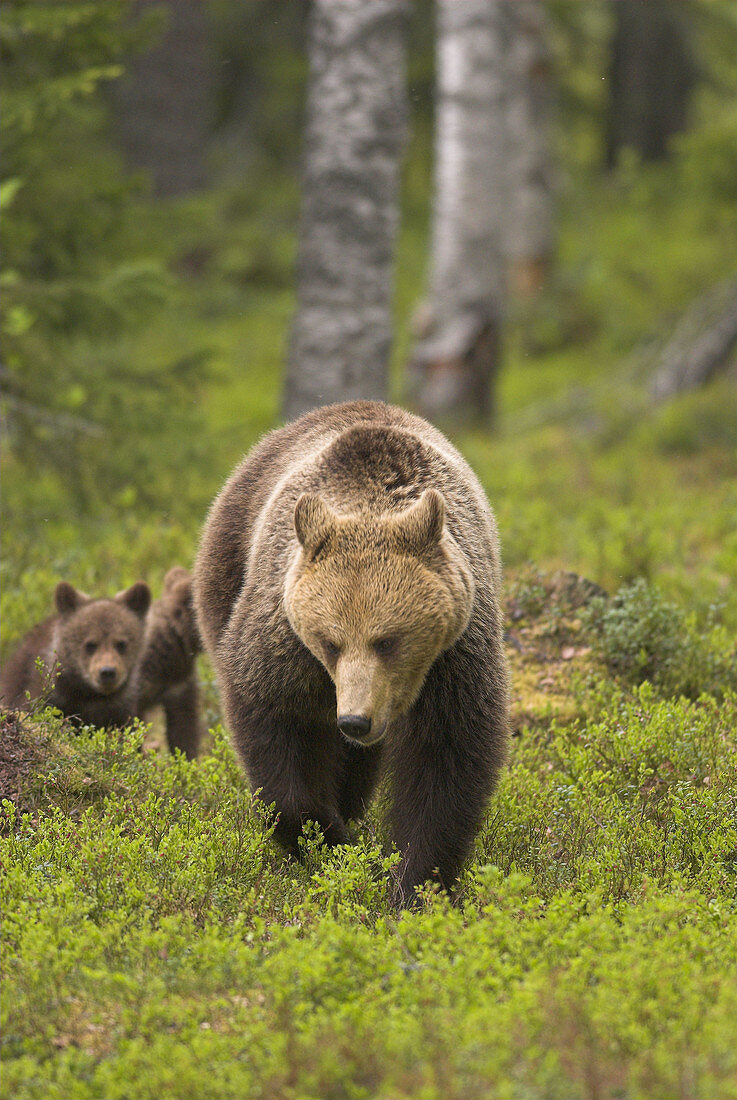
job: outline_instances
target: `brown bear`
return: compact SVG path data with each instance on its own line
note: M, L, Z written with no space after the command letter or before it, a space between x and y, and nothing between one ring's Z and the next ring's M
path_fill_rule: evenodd
M142 717L153 707L162 706L165 714L167 742L171 750L179 749L190 759L197 755L201 733L199 709L199 692L195 661L202 648L194 612L191 575L185 568L176 566L167 573L161 598L153 602L147 616L145 638L136 675L136 691L138 711Z
M219 677L226 718L254 789L277 810L275 836L294 855L305 820L317 821L329 845L347 841L346 821L363 814L383 767L390 783L392 836L401 853L396 900L411 904L416 886L433 879L449 890L471 848L506 753L508 690L500 605L501 566L496 525L481 486L463 458L440 432L423 420L400 409L375 402L353 402L318 409L266 437L238 467L214 503L206 523L195 568L195 602L201 634Z
M136 709L132 675L143 643L145 620L151 597L148 586L140 581L113 598L92 599L66 582L60 582L55 589L56 614L37 625L26 635L0 674L0 705L7 709L26 709L30 701L41 699L78 723L103 727L124 726L135 716Z

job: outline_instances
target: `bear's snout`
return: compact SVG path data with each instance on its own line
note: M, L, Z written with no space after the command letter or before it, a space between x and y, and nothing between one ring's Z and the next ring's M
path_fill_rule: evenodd
M106 660L90 670L93 682L98 690L104 694L110 694L120 688L126 679L126 671L121 662Z
M336 685L337 723L340 732L348 739L364 746L372 745L381 739L385 732L391 716L391 710L389 682L376 660L361 652L353 652L341 657L338 661L333 676Z
M350 739L360 742L369 736L372 724L371 718L361 715L343 715L338 717L338 727L341 733Z

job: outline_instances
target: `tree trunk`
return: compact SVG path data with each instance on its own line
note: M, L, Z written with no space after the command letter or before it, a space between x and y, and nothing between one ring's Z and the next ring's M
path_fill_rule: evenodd
M545 10L540 0L516 0L507 5L509 24L509 44L507 54L508 85L506 118L508 147L507 164L509 207L506 219L506 248L512 289L522 296L532 295L540 289L551 260L554 242L553 223L553 182L554 178L550 129L552 101L549 31Z
M417 404L428 417L448 421L490 421L492 414L492 383L498 368L504 297L502 224L505 207L505 106L504 41L505 3L501 0L437 0L436 128L430 290L409 374Z
M737 279L731 278L713 287L694 302L675 326L672 335L660 355L650 386L651 394L656 401L667 400L679 393L702 386L721 370L729 366L737 343Z
M681 12L673 0L617 0L613 5L615 28L612 46L609 87L610 94L606 157L609 168L616 166L619 152L628 147L635 150L648 162L666 157L670 136L685 129L687 109L696 74L696 70Z
M150 173L156 194L166 196L183 194L203 186L206 180L205 153L214 118L214 86L213 61L207 5L201 0L136 0L131 11L137 15L164 8L165 28L151 48L128 61L125 74L112 88L117 134L129 163Z
M406 8L402 0L314 0L310 32L310 69L303 176L303 200L298 261L297 310L292 330L285 389L284 414L291 418L319 405L342 400L385 397L392 328L392 260L398 220L399 167L406 122L405 66L403 33Z

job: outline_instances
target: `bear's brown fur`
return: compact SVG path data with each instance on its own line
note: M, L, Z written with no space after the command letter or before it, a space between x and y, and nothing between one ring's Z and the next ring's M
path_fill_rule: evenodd
M182 567L174 567L166 574L162 596L152 604L147 617L145 637L136 677L136 695L141 716L156 706L162 706L165 714L167 740L170 750L179 749L190 759L197 755L201 733L199 694L195 660L202 647L193 607L191 574Z
M145 620L151 598L148 586L140 581L113 598L92 599L66 582L60 582L55 589L56 614L37 625L27 634L0 673L0 705L7 709L26 709L30 702L41 699L77 722L102 727L123 726L135 716L136 706L132 675L142 646Z
M450 888L471 847L507 749L507 678L499 600L501 573L496 525L483 492L469 466L443 435L426 422L399 409L368 401L320 408L266 437L235 471L210 510L195 568L195 602L201 632L218 674L227 720L252 784L277 811L276 837L295 855L304 820L316 820L329 844L345 842L347 821L363 813L383 766L391 783L393 837L402 854L397 899L411 901L416 886L431 878Z

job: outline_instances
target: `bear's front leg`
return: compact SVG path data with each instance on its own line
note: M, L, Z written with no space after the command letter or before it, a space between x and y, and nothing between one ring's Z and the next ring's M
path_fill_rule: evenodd
M198 754L201 732L201 725L198 683L194 671L188 679L165 692L162 697L162 703L165 714L167 743L171 752L178 748L189 759L194 759Z
M507 752L506 681L483 689L484 677L473 672L476 661L450 661L446 653L432 669L418 701L396 729L391 752L393 838L402 855L395 897L399 906L412 906L416 901L415 888L430 880L450 893L457 876L471 849Z
M292 855L300 857L299 839L307 821L317 822L328 846L346 843L348 839L345 823L337 808L336 773L339 741L338 729L316 728L300 714L257 705L226 691L226 705L230 730L254 791L260 790L259 798L266 805L274 805L276 820L274 838Z

